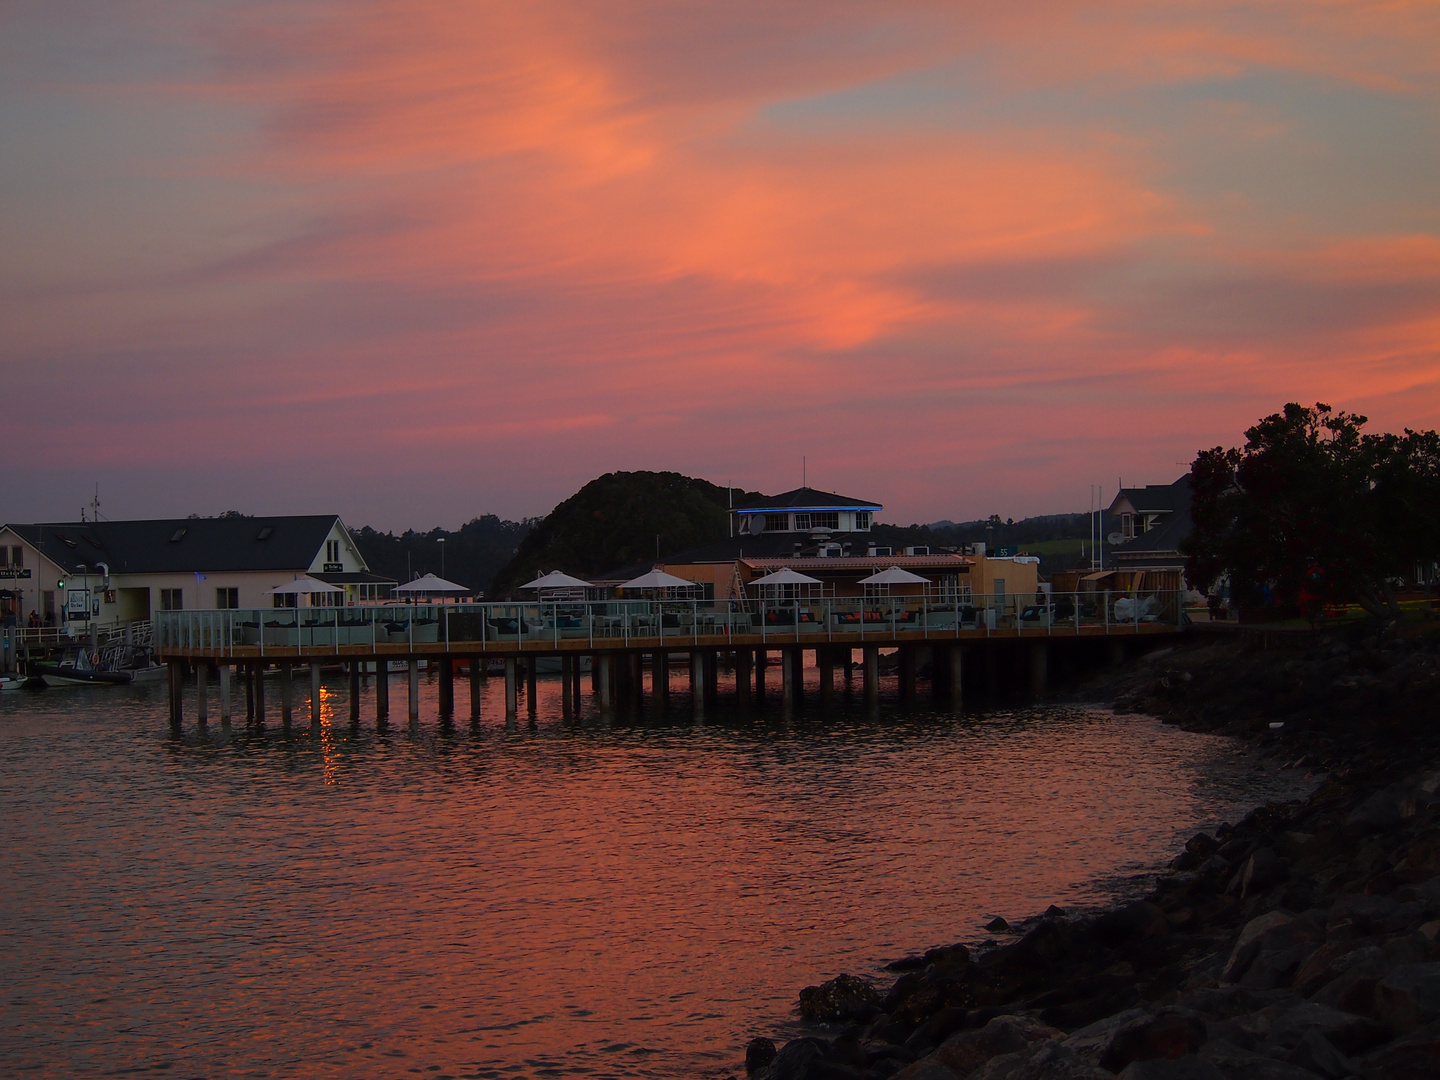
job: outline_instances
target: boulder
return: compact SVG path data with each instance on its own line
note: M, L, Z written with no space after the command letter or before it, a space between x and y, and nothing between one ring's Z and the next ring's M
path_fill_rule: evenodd
M892 1080L959 1080L957 1074L948 1069L935 1056L931 1055L905 1067L892 1076Z
M1345 829L1360 833L1385 831L1395 828L1416 814L1417 802L1415 790L1409 783L1402 782L1375 793L1365 800L1350 814L1345 823Z
M1288 876L1288 864L1277 855L1273 848L1263 847L1253 853L1246 861L1240 873L1240 885L1239 894L1242 898L1252 896L1284 881Z
M1113 1075L1084 1061L1068 1050L1058 1040L1039 1043L1017 1053L1001 1055L993 1058L977 1072L968 1080L1113 1080Z
M1375 986L1375 1007L1378 1017L1395 1035L1405 1034L1424 1024L1440 1019L1440 963L1399 964L1386 972Z
M1095 933L1101 942L1112 949L1132 939L1164 935L1169 932L1169 924L1163 911L1155 905L1145 901L1138 901L1102 914L1094 922Z
M1296 993L1308 997L1358 963L1367 961L1378 962L1383 956L1380 947L1353 941L1337 941L1326 943L1315 950L1298 969L1291 984Z
M1433 1023L1417 1029L1404 1037L1374 1051L1357 1061L1357 1072L1368 1080L1431 1080L1440 1074L1440 1023Z
M1260 951L1265 936L1292 924L1294 916L1282 911L1273 911L1250 920L1242 930L1231 953L1221 977L1224 982L1237 982Z
M1345 1055L1318 1030L1313 1029L1306 1032L1294 1049L1284 1057L1287 1062L1308 1070L1327 1080L1341 1080L1352 1075L1357 1071L1353 1061Z
M1102 1056L1116 1032L1131 1023L1150 1016L1146 1009L1132 1008L1108 1017L1076 1030L1063 1040L1063 1046L1083 1060L1098 1067Z
M777 1056L777 1050L773 1042L769 1038L757 1037L747 1044L745 1055L745 1066L747 1075L751 1075L771 1064Z
M869 1020L881 1011L882 996L868 981L848 974L841 974L818 986L806 987L800 991L798 1007L801 1017L807 1021L822 1022L841 1020Z
M1156 1014L1139 1017L1115 1030L1100 1057L1099 1066L1112 1072L1119 1072L1132 1062L1163 1058L1171 1061L1194 1053L1205 1040L1207 1027L1199 1015L1187 1009L1163 1009Z
M1063 1033L1030 1017L1000 1016L990 1020L983 1028L960 1032L947 1039L933 1056L958 1076L967 1076L996 1056L1022 1051L1032 1043L1064 1037Z
M1304 962L1318 947L1312 943L1301 943L1277 948L1262 948L1240 979L1242 985L1257 990L1268 990L1290 985L1296 972Z
M1177 1059L1154 1059L1133 1062L1119 1073L1121 1080L1228 1080L1215 1064L1192 1055L1188 1055Z
M1249 1051L1222 1040L1212 1040L1203 1047L1198 1056L1214 1064L1226 1080L1317 1080L1316 1074L1301 1066Z
M1370 1048L1385 1037L1385 1030L1369 1018L1314 1002L1304 1002L1273 1014L1263 1049L1274 1056L1283 1056L1300 1045L1309 1033L1318 1032L1343 1053L1353 1055Z

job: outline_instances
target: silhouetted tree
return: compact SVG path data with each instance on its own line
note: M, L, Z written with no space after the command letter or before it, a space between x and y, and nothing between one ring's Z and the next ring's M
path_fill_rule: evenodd
M1399 616L1392 583L1417 565L1440 556L1440 435L1406 430L1403 436L1362 434L1367 418L1316 404L1312 409L1293 403L1247 430L1244 448L1202 450L1191 467L1193 533L1182 546L1187 556L1186 578L1192 586L1207 592L1228 574L1232 598L1242 609L1273 608L1278 612L1312 615L1326 603L1355 602L1377 617Z

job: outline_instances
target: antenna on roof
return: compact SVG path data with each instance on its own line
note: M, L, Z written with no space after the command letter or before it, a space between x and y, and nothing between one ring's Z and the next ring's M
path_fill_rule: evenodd
M807 461L806 457L802 455L802 488L809 486L808 485L807 472Z

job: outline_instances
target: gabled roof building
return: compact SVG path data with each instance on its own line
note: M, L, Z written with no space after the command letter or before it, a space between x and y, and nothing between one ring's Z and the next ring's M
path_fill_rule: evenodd
M22 619L32 610L58 621L124 623L146 620L154 610L272 607L274 598L269 591L288 580L307 575L344 589L342 602L354 603L388 596L395 582L371 573L351 534L337 515L197 518L19 524L0 526L0 582L8 596L0 595L0 601Z

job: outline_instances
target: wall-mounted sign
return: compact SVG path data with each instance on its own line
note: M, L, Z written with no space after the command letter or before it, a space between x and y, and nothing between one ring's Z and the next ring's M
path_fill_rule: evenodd
M66 610L73 616L78 612L81 618L89 611L90 605L89 599L90 594L88 589L72 589L67 592L66 601Z
M31 568L10 566L6 567L0 567L0 579L10 580L21 579L30 579L32 576Z
M343 573L345 568L343 563L335 562L328 562L323 564L322 572L327 573Z
M998 546L993 550L994 557L1001 558L1014 558L1018 553L1018 547L1011 545L1007 546Z

